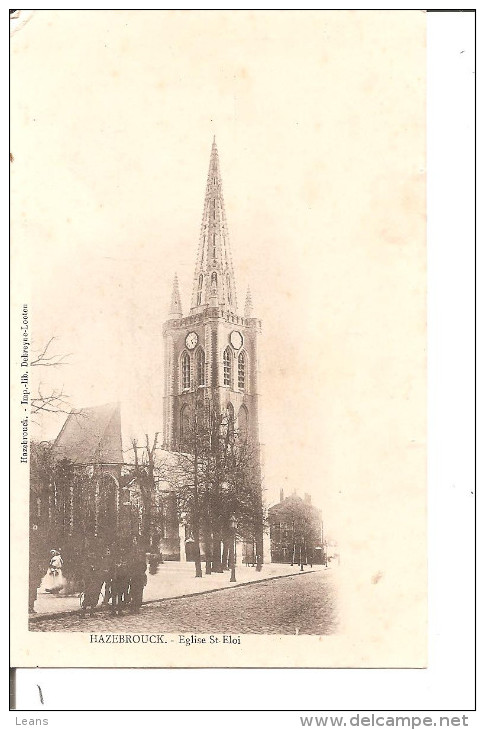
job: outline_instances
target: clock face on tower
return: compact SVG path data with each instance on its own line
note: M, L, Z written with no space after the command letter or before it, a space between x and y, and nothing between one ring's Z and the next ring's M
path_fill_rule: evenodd
M198 336L196 332L191 332L189 333L188 333L185 339L185 343L187 347L189 350L193 350L196 346L198 342Z
M243 339L242 334L238 331L232 331L230 335L230 342L234 349L238 350L242 347L243 343Z

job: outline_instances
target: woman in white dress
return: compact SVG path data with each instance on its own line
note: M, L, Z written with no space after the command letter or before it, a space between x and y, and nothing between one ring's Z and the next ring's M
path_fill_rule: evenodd
M50 559L49 568L43 582L44 584L44 590L49 593L58 593L64 586L66 582L62 573L63 560L58 550L50 550Z

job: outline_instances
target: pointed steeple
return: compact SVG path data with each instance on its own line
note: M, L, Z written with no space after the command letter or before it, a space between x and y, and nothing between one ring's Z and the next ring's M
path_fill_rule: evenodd
M175 274L173 284L171 300L171 304L169 314L171 319L180 318L182 317L182 308L180 295L179 290L179 286L177 274Z
M197 260L194 275L191 312L201 311L208 306L220 306L236 314L237 308L236 289L222 189L222 184L217 147L214 136L211 152L208 177L207 181Z
M252 315L252 310L253 306L252 302L252 298L251 294L250 287L248 286L245 303L244 313L244 317L249 319Z

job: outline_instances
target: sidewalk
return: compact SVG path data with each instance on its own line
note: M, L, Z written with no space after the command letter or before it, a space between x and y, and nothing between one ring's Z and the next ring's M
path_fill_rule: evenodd
M235 587L249 583L302 573L298 565L292 566L285 564L264 564L260 573L254 567L236 566L236 583L230 583L230 571L208 575L203 574L203 578L195 578L195 568L194 563L166 562L159 566L156 574L147 573L148 581L144 592L143 603L151 603L161 600L180 597ZM62 596L39 592L35 604L35 614L29 615L29 620L39 620L45 617L57 614L75 612L80 610L80 599L79 594ZM316 565L311 568L308 564L304 569L303 573L311 572L317 570L327 570L323 565Z

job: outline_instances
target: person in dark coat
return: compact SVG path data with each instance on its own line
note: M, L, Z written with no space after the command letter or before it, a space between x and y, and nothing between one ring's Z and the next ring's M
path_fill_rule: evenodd
M145 554L138 550L135 550L132 554L129 567L130 589L130 611L134 613L138 613L142 604L144 587L146 586L147 582L146 567L147 569Z
M95 564L95 561L90 561L85 570L83 585L83 597L81 603L81 615L85 617L87 608L90 608L90 615L93 616L97 605L103 584L105 580L105 576L103 571L100 566Z
M116 562L111 583L111 614L115 615L118 611L118 615L122 615L122 610L128 602L129 584L129 569L128 562L125 556L121 556Z
M104 592L103 605L107 605L111 598L111 585L114 574L115 566L115 560L110 548L107 547L104 555L101 560L100 567L104 577Z

